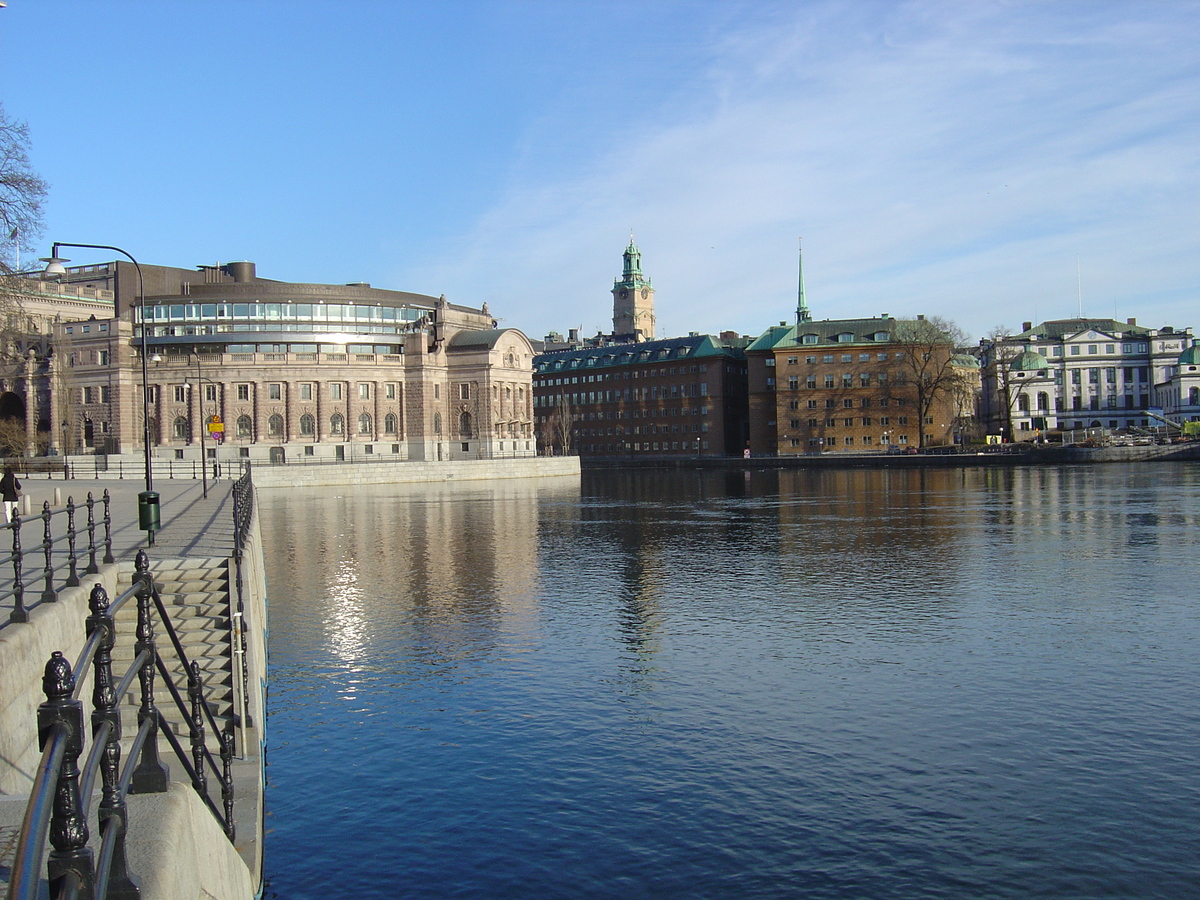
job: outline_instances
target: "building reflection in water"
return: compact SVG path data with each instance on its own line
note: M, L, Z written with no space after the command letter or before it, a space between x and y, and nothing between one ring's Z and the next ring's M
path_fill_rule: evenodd
M411 645L414 665L434 665L493 647L499 633L514 639L537 628L539 503L552 499L578 505L578 479L513 479L484 483L376 486L264 491L260 495L264 545L271 577L272 629L295 636L295 646L320 646L345 665L370 668L374 659L396 656L397 643Z

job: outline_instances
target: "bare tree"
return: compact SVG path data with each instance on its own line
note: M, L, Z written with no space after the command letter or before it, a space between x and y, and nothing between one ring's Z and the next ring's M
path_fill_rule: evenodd
M940 318L919 317L914 320L899 320L892 339L904 348L898 362L898 373L904 377L906 391L912 397L918 417L919 447L927 446L927 427L931 422L935 408L942 404L951 403L961 395L965 374L953 358L965 342L965 335L956 324Z
M572 447L574 426L579 417L574 411L569 394L562 392L552 398L553 402L550 411L539 428L544 448L554 455L556 449L562 455L569 455Z
M0 274L10 274L16 270L16 263L21 249L32 253L34 240L42 234L42 204L48 192L48 184L32 170L28 157L29 135L27 123L11 120L0 103L0 243Z
M1011 440L1013 436L1012 415L1013 402L1012 385L1012 366L1014 361L1022 352L1022 347L1013 343L1011 331L1003 326L996 326L981 341L981 360L985 390L990 392L986 399L992 407L994 422Z

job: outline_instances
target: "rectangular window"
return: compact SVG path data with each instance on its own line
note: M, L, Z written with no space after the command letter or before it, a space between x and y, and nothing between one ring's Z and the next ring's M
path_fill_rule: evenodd
M870 385L871 375L868 373L860 373L860 387L867 387Z
M278 383L268 384L268 399L273 400L282 400L282 385Z
M848 436L844 438L844 442L845 446L852 446L854 442L853 436Z
M890 421L889 417L884 416L879 418L879 424L882 426L887 426Z
M852 398L848 398L843 400L843 408L853 408L854 402Z
M842 388L851 388L853 385L853 378L852 374L848 374L844 373L842 376Z
M175 385L173 388L173 397L175 402L180 403L185 402L187 397L187 389L185 385ZM86 389L90 393L90 389Z
M97 364L106 366L110 364L110 352L107 350L99 350L97 353Z
M99 389L99 399L101 403L106 403L110 402L110 390L108 385L101 385Z
M816 375L809 375L806 379L806 388L811 389L815 389L817 385L816 379Z
M798 376L789 376L788 381L788 386L790 390L794 390L798 389L799 385L799 381Z
M1089 384L1098 384L1100 381L1100 369L1096 368L1088 368L1088 378Z
M211 402L216 402L218 393L217 390L217 385L213 384L205 384L205 400Z
M1105 369L1106 383L1111 384L1116 384L1116 375L1117 369L1114 367L1109 367Z
M388 383L386 386L386 399L392 400L396 399L397 393L397 385L394 383Z
M798 357L788 357L788 365L794 365L798 364Z
M807 356L805 359L806 364L811 365L816 363L816 356Z
M1075 385L1080 385L1082 382L1082 370L1078 369L1073 369L1071 372L1071 383Z
M85 404L91 404L93 401L93 389L90 387L84 387L83 390L83 398L82 402Z
M825 401L825 408L830 409L835 408L836 402L833 398L827 398Z
M312 389L313 385L310 383L300 383L298 386L300 400L312 400Z
M371 383L358 383L358 398L361 400L371 400Z
M769 358L765 360L765 365L768 367L775 367L776 362L774 358Z
M795 400L790 400L787 407L791 410L799 410L799 401Z
M808 427L813 428L818 427L818 419L815 418L811 418L807 420Z
M1079 345L1072 345L1070 348L1070 355L1075 356L1080 355L1081 349Z
M242 401L248 401L250 398L250 384L238 384L236 387L236 392L237 400Z
M814 409L818 408L818 400L808 400L808 409Z
M861 421L861 425L868 427L871 425L871 419L868 417L863 417Z
M789 427L793 429L799 429L800 425L800 419L790 419L789 422Z
M907 416L898 416L898 425L908 425L908 420Z
M342 383L338 382L334 382L329 384L330 392L329 390L331 400L339 400L343 399Z

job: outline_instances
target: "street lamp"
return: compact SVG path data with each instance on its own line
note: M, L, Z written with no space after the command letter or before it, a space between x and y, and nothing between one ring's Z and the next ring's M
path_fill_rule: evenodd
M207 380L202 377L201 370L201 362L199 354L195 352L194 356L196 367L196 414L199 420L201 456L202 488L204 497L208 498L207 460L205 444L205 434L207 427L203 410L203 398L204 385Z
M145 491L139 494L139 526L148 533L147 543L152 547L154 543L154 534L160 525L159 495L153 490L153 482L151 458L151 440L149 418L148 384L147 324L144 312L145 298L143 273L138 262L130 253L116 246L61 242L53 242L51 257L40 259L47 264L43 274L48 278L59 279L67 274L64 264L71 260L59 257L59 247L109 250L122 254L134 264L138 279L138 307L141 312L141 354L143 430L143 446L145 469Z

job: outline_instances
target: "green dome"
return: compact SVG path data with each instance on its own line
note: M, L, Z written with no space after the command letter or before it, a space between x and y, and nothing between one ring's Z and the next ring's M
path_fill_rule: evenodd
M1182 352L1178 359L1178 364L1182 366L1187 365L1200 365L1200 345L1194 344Z
M1046 358L1030 350L1026 350L1014 359L1010 365L1010 369L1023 371L1044 370L1049 368L1049 364Z

